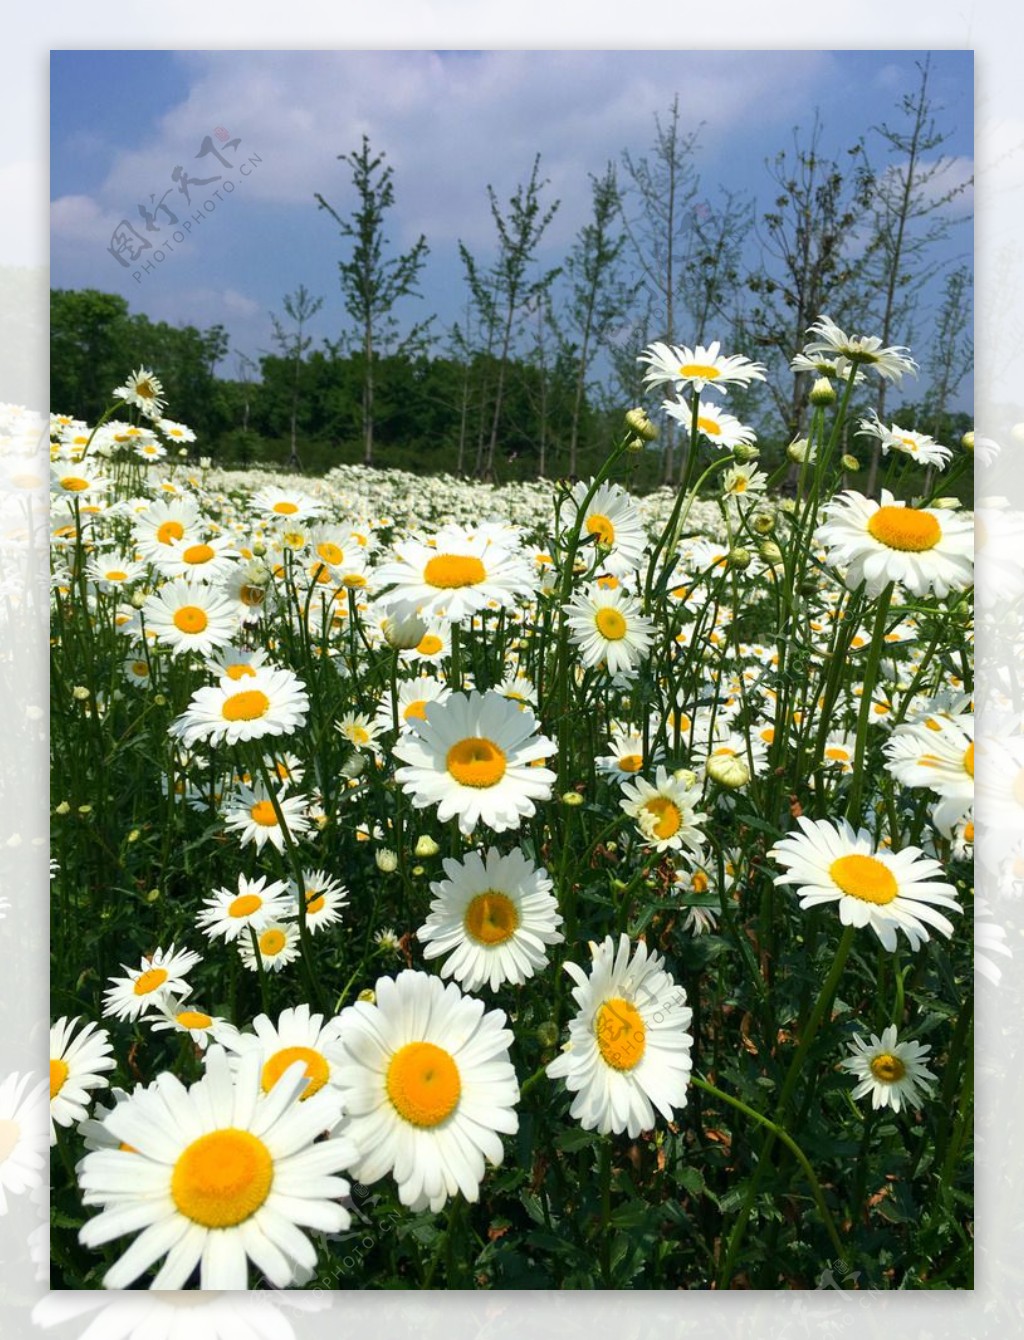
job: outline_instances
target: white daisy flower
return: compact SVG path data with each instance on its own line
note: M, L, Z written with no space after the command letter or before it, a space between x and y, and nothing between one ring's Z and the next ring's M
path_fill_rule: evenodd
M629 781L644 768L644 746L642 734L636 731L615 730L609 741L609 753L596 758L595 762L598 770L603 773L611 776L621 783ZM658 763L663 756L663 750L659 747L651 757L651 763Z
M328 1085L338 1086L337 1066L343 1055L338 1040L339 1023L337 1018L329 1019L325 1025L323 1014L312 1013L307 1003L282 1010L275 1025L265 1013L253 1019L253 1033L237 1031L224 1042L231 1056L232 1069L237 1069L242 1058L254 1053L261 1057L260 1084L264 1093L269 1093L296 1062L303 1063L306 1085L300 1095L300 1101L306 1101Z
M157 499L134 519L134 538L139 551L145 559L155 560L170 554L176 543L183 541L187 544L198 542L200 536L201 514L198 502L188 495L167 499Z
M256 936L256 947L252 941L252 934L238 938L239 954L245 967L251 971L258 972L260 965L267 971L279 971L299 957L301 951L299 927L293 922L268 923Z
M918 366L904 346L882 347L881 338L873 336L848 336L826 315L822 315L806 332L815 337L806 344L803 352L806 357L821 355L835 359L838 375L844 375L846 365L861 367L874 372L883 380L899 383L905 373L917 374Z
M329 876L323 869L303 871L303 889L306 902L306 925L314 934L342 920L341 909L349 905L348 890L343 884ZM296 886L293 880L288 886L291 901L290 916L299 918L299 900Z
M946 836L972 811L974 803L974 725L972 716L960 715L955 720L941 716L928 717L924 722L899 725L883 749L887 757L886 768L903 785L913 788L925 787L942 798L933 816L936 827Z
M849 1046L853 1055L840 1061L842 1068L854 1074L859 1080L851 1096L858 1099L870 1093L874 1111L888 1106L898 1113L902 1106L918 1108L930 1094L937 1078L927 1067L925 1062L931 1051L930 1046L911 1041L898 1042L896 1025L889 1025L879 1037L873 1034L868 1041L858 1035Z
M454 977L466 991L474 991L487 984L493 991L506 981L519 986L547 964L546 946L562 943L565 938L558 929L562 922L550 877L516 849L503 856L493 846L485 854L469 853L461 863L451 858L443 861L446 880L430 883L434 897L426 923L417 930L417 937L425 945L424 958L428 960L447 955L441 969L442 977Z
M290 669L260 666L252 675L236 679L226 673L217 686L204 686L195 691L185 712L174 721L169 730L189 747L200 740L212 744L232 744L268 736L289 735L305 724L309 701L304 685Z
M723 389L730 385L748 386L751 380L765 380L765 367L740 356L725 356L720 354L720 341L713 341L709 346L697 345L693 348L667 345L661 342L654 342L638 357L638 361L649 365L643 379L646 386L672 384L678 392L688 387L699 394L707 384Z
M164 1257L150 1288L182 1289L198 1265L201 1289L247 1289L249 1260L279 1289L295 1283L298 1268L313 1269L317 1253L299 1224L334 1234L350 1227L350 1213L339 1202L350 1193L349 1182L335 1175L352 1164L356 1151L345 1136L327 1135L341 1114L337 1096L328 1089L301 1105L298 1100L306 1082L303 1065L296 1063L268 1096L260 1091L260 1056L244 1057L233 1075L222 1047L209 1047L204 1077L187 1090L169 1071L116 1107L104 1120L115 1136L132 1150L99 1150L86 1155L79 1174L85 1204L103 1207L79 1232L83 1245L94 1249L132 1232L140 1234L103 1278L105 1288L126 1288Z
M662 957L640 942L631 958L629 937L622 933L617 943L608 935L600 946L591 943L593 960L589 975L574 962L562 965L576 983L572 993L579 1011L570 1024L567 1048L545 1068L549 1078L563 1078L574 1099L569 1113L585 1128L604 1134L627 1132L631 1139L655 1126L655 1108L668 1122L673 1120L675 1110L686 1106L692 1038L688 1031L692 1016L684 991L664 969Z
M753 444L756 440L756 434L752 428L744 425L736 417L725 412L712 402L702 401L698 406L697 431L715 446L724 450L731 450L741 444ZM682 426L688 434L692 424L692 409L684 402L666 400L663 404L664 411Z
M174 541L150 559L163 576L171 578L178 577L187 577L195 581L219 583L229 575L240 557L230 538L222 536L212 536L205 539L184 539Z
M535 801L548 799L556 776L549 768L533 765L556 752L552 741L535 733L538 723L531 710L521 709L495 692L454 693L445 702L428 704L424 721L413 719L410 731L395 743L391 752L406 764L394 773L417 809L437 804L440 822L457 817L462 832L469 835L480 821L498 832L519 827L523 818L535 814Z
M110 979L112 984L104 994L103 1015L126 1020L135 1020L146 1011L164 1005L170 996L184 997L191 993L191 988L184 976L200 962L200 954L186 950L176 950L173 944L165 951L159 948L151 955L144 955L137 970L122 964L127 977Z
M45 1080L33 1085L34 1074L12 1072L0 1082L0 1150L4 1154L0 1161L0 1219L8 1212L8 1195L20 1195L41 1186L46 1162L47 1132Z
M361 1152L351 1171L361 1183L370 1184L393 1171L401 1203L415 1211L429 1208L436 1213L459 1191L470 1202L477 1201L486 1162L499 1166L504 1153L500 1136L517 1132L519 1085L507 1051L513 1036L501 1010L486 1011L482 1001L463 995L454 982L444 986L438 977L407 970L394 979L383 977L376 982L374 1003L359 1001L341 1012L339 1038L345 1054L337 1069L346 1114L343 1129Z
M231 602L206 584L179 578L164 585L148 597L142 609L143 619L160 641L168 645L176 657L192 649L204 656L229 643L238 629L238 620Z
M216 889L211 897L204 899L204 908L195 919L197 925L209 939L220 938L230 942L247 933L250 926L258 932L267 924L289 917L290 905L287 885L279 880L267 885L265 875L253 881L240 873L237 890L225 888Z
M487 607L509 607L532 595L533 585L531 571L519 551L495 540L482 531L474 533L453 525L446 527L428 544L412 539L398 541L394 547L395 558L377 568L376 577L381 586L393 583L393 589L378 597L378 605L399 616L415 612L425 619L442 618L458 624Z
M284 522L292 521L296 522L318 517L323 513L323 506L309 495L298 490L287 490L268 485L256 491L251 500L252 507Z
M973 547L970 520L945 509L908 507L883 488L880 503L852 490L834 497L826 508L826 519L814 534L817 542L826 548L828 563L846 568L845 585L852 590L864 583L867 596L874 599L889 582L898 582L920 597L932 591L942 600L952 591L969 587L973 580Z
M664 766L658 765L654 785L641 777L624 785L621 808L636 821L645 845L659 852L687 849L699 857L705 837L698 826L708 817L702 812L697 812L696 807L700 802L700 791L696 786L671 775Z
M225 805L224 820L226 828L239 833L242 848L253 843L259 852L268 841L279 851L284 851L285 836L273 802L262 783L257 783L254 788L241 783ZM305 795L288 796L286 787L276 792L276 799L289 833L294 838L300 838L309 833L312 827L308 812L309 800Z
M624 488L612 483L605 483L600 485L587 505L580 532L581 540L593 539L600 555L597 567L599 571L624 576L637 570L643 562L647 545L647 539L636 503ZM577 517L592 483L579 481L573 488L571 496L577 507ZM591 548L582 551L585 556L591 554Z
M69 1127L85 1119L93 1090L109 1086L105 1073L115 1068L116 1062L113 1056L108 1032L90 1021L75 1034L80 1018L61 1017L50 1029L50 1146L55 1145L57 1138L55 1126Z
M152 372L143 366L129 375L124 384L114 387L113 396L139 408L149 418L157 421L161 418L164 405L164 392L161 382Z
M768 854L788 872L775 878L775 884L795 884L802 909L838 901L840 920L844 926L871 927L887 951L895 950L898 929L904 933L914 951L929 938L928 926L948 937L953 934L953 925L938 909L958 914L962 911L953 885L941 879L942 867L913 846L898 852L876 848L868 830L855 831L846 820L811 820L802 816L797 821L802 832L784 837Z
M156 1014L145 1016L145 1020L155 1032L170 1031L187 1034L201 1052L206 1049L211 1040L225 1041L234 1031L222 1016L213 1016L201 1010L192 1002L187 1007L179 1002L162 1005Z
M655 631L654 622L642 615L640 602L620 589L602 589L598 584L592 584L576 594L564 608L572 641L580 648L582 663L589 668L605 664L610 674L631 674L648 654Z
M887 429L879 419L876 411L872 410L871 417L863 418L858 423L862 433L876 438L881 444L882 456L887 455L891 450L911 457L923 465L943 470L952 457L951 449L936 442L931 436L901 427L894 422Z

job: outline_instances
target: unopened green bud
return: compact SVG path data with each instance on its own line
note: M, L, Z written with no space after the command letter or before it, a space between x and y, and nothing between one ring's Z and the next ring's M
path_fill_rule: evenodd
M55 808L55 814L62 816L67 815L70 811L70 804L66 801L61 801Z
M645 450L647 445L646 441L642 438L634 436L628 439L625 445L626 451L631 454L637 454L641 453Z
M958 498L950 496L935 499L930 502L929 506L936 509L945 510L953 510L957 509L962 505Z
M963 434L961 441L961 445L965 450L973 453L975 441L975 432L972 430Z
M771 540L765 540L759 547L759 556L766 562L772 565L779 563L782 559L782 552L778 544Z
M729 551L728 556L728 565L742 571L749 567L752 560L752 556L749 550L742 546L736 546Z
M801 438L795 440L787 446L786 451L787 458L791 461L797 463L802 463L808 458L809 448L809 444L807 438Z
M160 896L160 889L155 887L150 889L149 889L145 895L145 902L152 904L159 900Z
M809 394L809 401L812 406L819 407L831 405L837 400L836 392L828 378L822 377L817 379L813 385Z
M707 775L717 783L727 789L739 789L749 782L751 775L750 766L746 760L735 754L717 754L709 757L706 766Z
M418 838L415 847L415 856L422 858L428 858L437 854L439 850L438 844L430 835L424 834Z
M385 620L382 627L385 640L393 650L410 650L417 647L427 632L427 624L414 614L403 618L390 617Z
M733 458L739 463L748 463L758 459L759 455L759 451L755 445L750 443L738 443L733 449Z
M425 872L425 868L421 865L414 865L412 868L410 873L415 877L421 877Z
M563 794L561 798L563 804L570 807L576 807L583 804L583 796L574 791L570 791Z
M140 610L144 607L147 599L146 593L142 591L137 591L131 594L130 602L133 608Z
M363 1002L371 1004L375 1004L376 1000L375 990L369 988L365 988L358 993L357 1000Z
M696 785L697 779L696 773L688 769L682 768L673 771L673 778L685 787L690 788Z
M636 407L626 412L625 417L625 425L630 432L644 441L654 441L658 436L658 428L650 419L644 407Z
M252 552L255 558L262 558L267 552L267 545L261 540L256 540L252 545Z
M755 515L750 522L751 526L755 533L762 536L771 534L775 526L775 519L773 514L766 512L760 512Z
M539 1044L542 1048L546 1049L554 1047L558 1043L559 1032L558 1025L553 1021L546 1021L537 1027L536 1032L536 1037Z
M850 472L854 472L859 471L861 467L858 458L848 453L841 456L841 464L844 470Z
M388 848L380 848L375 854L375 862L379 871L386 874L392 873L397 869L398 861L397 854L392 850Z
M358 779L365 773L367 765L366 757L355 751L345 760L340 769L341 775L350 780Z

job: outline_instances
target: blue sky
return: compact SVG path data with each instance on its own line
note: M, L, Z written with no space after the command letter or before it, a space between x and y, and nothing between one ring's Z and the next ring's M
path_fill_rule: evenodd
M764 160L792 144L793 127L807 128L820 108L824 151L837 154L863 136L879 158L883 149L871 126L899 122L898 100L916 87L919 52L905 51L465 51L267 52L56 51L51 56L51 274L54 287L94 287L125 294L133 309L157 319L228 327L234 349L256 356L271 347L269 313L301 283L326 299L312 334L336 338L345 325L336 269L341 244L332 221L313 201L319 191L344 215L354 202L348 169L337 157L358 146L364 130L395 170L396 206L389 218L390 238L401 249L425 232L431 251L422 281L423 301L404 307L409 320L436 311L438 329L461 317L466 297L457 247L460 238L485 263L493 257L494 233L485 190L490 183L504 203L540 152L546 199L563 202L545 239L544 264L558 264L590 210L588 177L628 150L636 157L650 150L656 113L663 115L678 92L685 128L700 129L698 159L704 199L714 201L722 187L756 196L763 211L773 196ZM133 278L149 255L123 269L108 251L114 229L125 218L154 249L174 232L165 213L153 217L160 232L146 231L137 205L161 199L182 218L190 214L171 174L180 164L192 178L232 175L209 155L195 159L200 143L223 127L235 187L140 282ZM966 50L933 52L931 90L942 128L952 133L943 150L955 160L945 181L963 180L973 171L973 55ZM970 259L971 225L957 228L948 254ZM217 186L191 187L193 209ZM233 376L237 365L232 353L221 372ZM238 164L255 158L243 180Z

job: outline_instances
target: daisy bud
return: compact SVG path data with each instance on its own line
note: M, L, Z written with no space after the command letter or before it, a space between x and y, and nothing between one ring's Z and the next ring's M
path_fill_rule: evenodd
M131 603L134 609L142 609L144 606L148 597L146 593L142 591L135 591L131 597Z
M637 437L632 437L626 441L626 451L632 454L638 454L642 452L646 449L647 444L643 438Z
M931 501L929 505L930 507L943 510L954 510L960 507L961 503L959 499L955 497L942 497Z
M397 854L392 850L388 848L381 848L375 854L375 862L379 871L386 874L392 873L397 869L398 861Z
M55 814L63 816L68 814L70 811L70 804L66 801L61 801L55 808Z
M674 771L673 776L675 780L681 783L684 787L691 788L697 784L697 776L692 770L681 768Z
M376 995L374 989L366 988L358 993L357 1000L371 1004L376 1003Z
M834 404L837 398L835 390L827 377L821 377L816 380L809 393L809 401L812 406L819 407Z
M85 701L89 699L90 695L90 691L87 687L79 685L74 687L72 693L73 698L78 701Z
M137 842L141 835L141 830L134 828L127 834L127 842L132 843Z
M421 877L425 872L425 868L421 865L417 865L411 868L411 874L415 877Z
M553 1021L546 1021L538 1026L536 1030L536 1037L539 1044L542 1048L549 1048L553 1047L557 1044L559 1036L559 1029L557 1024Z
M258 540L252 544L252 552L255 558L259 558L263 557L267 551L266 545L262 541Z
M750 524L755 533L759 535L770 535L774 529L775 523L775 518L771 513L765 512L760 512L753 517Z
M341 766L340 771L342 776L351 781L357 779L363 775L367 766L367 761L365 757L356 751L349 756Z
M713 781L728 789L739 789L749 782L751 775L749 763L738 755L713 755L707 760L706 771Z
M736 546L729 551L728 560L729 566L741 571L749 567L752 560L752 556L747 548L740 546Z
M844 470L851 472L855 472L860 470L860 462L856 457L850 454L844 454L841 458L841 464Z
M658 428L650 419L644 407L636 407L626 412L625 417L625 425L630 432L644 441L654 441L658 436Z
M153 700L154 705L161 707L166 705L167 699L165 695L160 693L154 695Z
M738 443L733 449L733 458L740 463L748 463L758 459L759 455L759 451L755 445L750 443Z
M974 453L975 432L972 430L963 434L960 444L965 450Z
M770 540L766 540L759 547L759 556L766 562L772 565L779 563L782 559L782 552L778 544Z
M212 462L212 458L208 456L204 456L199 458L199 464L201 469L210 469Z
M808 458L809 444L807 438L801 438L793 441L786 449L787 458L791 461L797 463L802 463Z
M577 807L583 803L583 798L578 792L570 791L563 794L561 798L563 804L570 807Z
M179 458L186 458L188 455L188 449L185 447L183 447L178 450L177 454Z
M428 858L437 854L439 850L439 846L433 838L426 834L419 836L415 846L415 856L422 858Z
M152 904L159 900L160 896L160 889L155 887L148 890L144 896L147 903Z
M393 616L386 619L383 624L383 634L388 645L395 650L410 650L417 647L427 632L427 624L417 615L413 614L402 618Z

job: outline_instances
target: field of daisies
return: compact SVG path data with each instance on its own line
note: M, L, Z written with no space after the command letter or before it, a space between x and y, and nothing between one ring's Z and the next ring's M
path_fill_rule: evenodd
M865 414L878 386L915 370L909 353L818 319L793 364L815 373L807 435L768 478L752 430L728 412L730 388L764 382L763 367L716 344L642 350L649 404L625 412L621 438L594 479L498 487L344 467L318 479L214 471L147 368L128 376L98 425L52 416L52 1002L50 1077L53 1287L118 1289L971 1288L973 714L971 672L972 520L950 495L971 464L971 440L947 445ZM668 417L688 446L682 483L641 499L630 480ZM877 441L882 465L878 498L852 488L844 445L849 428Z

